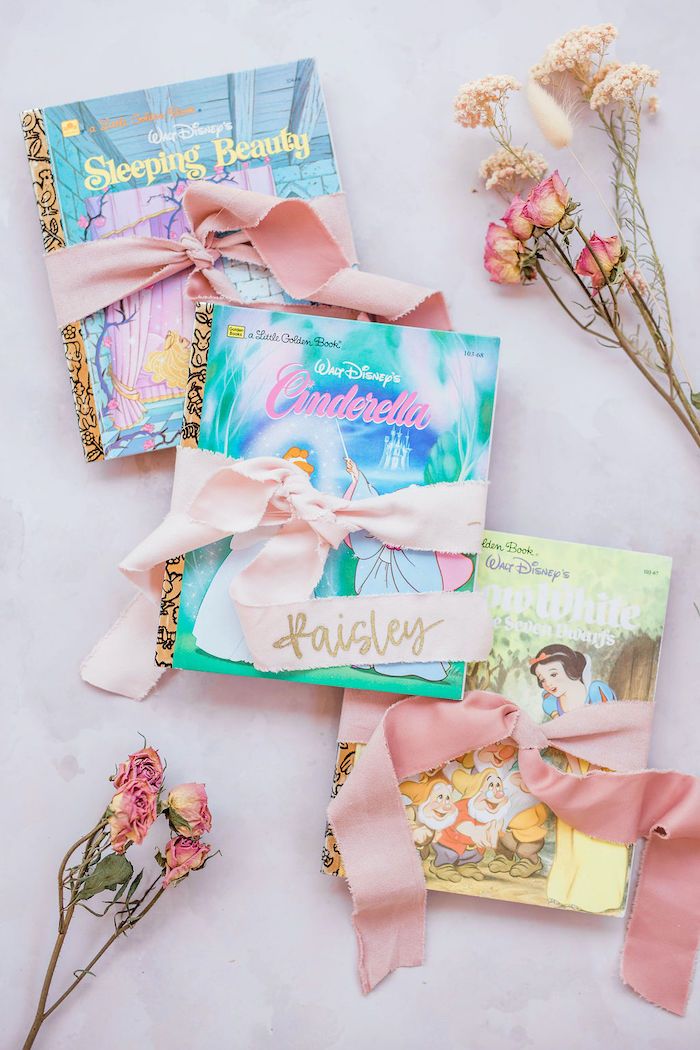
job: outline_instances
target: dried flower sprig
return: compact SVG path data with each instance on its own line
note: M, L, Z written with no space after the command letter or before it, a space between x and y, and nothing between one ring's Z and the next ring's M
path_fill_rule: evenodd
M111 779L116 791L97 823L68 848L60 864L58 874L58 933L45 975L33 1021L22 1049L30 1050L43 1024L78 986L117 939L133 929L152 909L168 887L200 868L213 856L210 845L200 839L211 827L211 816L204 784L184 784L171 790L165 802L161 801L165 768L156 749L145 746L122 762ZM48 1006L48 999L58 963L71 923L80 908L99 918L111 914L114 930L86 966L74 971L74 981ZM144 869L135 874L133 865L125 855L130 846L141 844L160 815L167 818L172 833L164 853L159 850L154 854L159 869L146 888L142 888ZM100 911L87 904L102 896Z
M574 201L557 170L545 179L536 155L524 146L515 148L507 110L508 96L518 83L513 77L483 78L462 88L463 106L456 109L458 121L469 127L485 126L500 148L479 169L487 187L514 194L503 217L504 226L489 224L483 260L491 279L499 283L529 283L539 277L569 318L606 348L621 350L673 411L695 443L700 448L700 392L692 384L675 342L668 287L639 189L638 176L643 111L657 111L658 98L645 99L647 90L656 86L660 73L640 63L611 62L606 51L618 34L614 25L585 26L566 34L548 48L541 62L531 69L527 97L544 138L554 149L566 149L599 195L613 228L606 237L587 232L580 205ZM611 208L571 146L575 129L570 112L586 102L608 139L612 160L613 203ZM496 90L493 81L497 81L501 90L488 112L484 101L478 120L478 103ZM536 183L524 200L519 193L528 179ZM562 286L557 279L563 270L570 282Z

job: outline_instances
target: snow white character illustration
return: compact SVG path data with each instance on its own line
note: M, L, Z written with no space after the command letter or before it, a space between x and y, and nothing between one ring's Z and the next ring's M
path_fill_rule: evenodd
M624 901L628 870L628 851L626 846L590 838L557 818L555 854L547 885L548 897L562 905L597 913L620 909ZM536 678L541 689L544 714L550 719L589 704L614 702L618 698L609 684L592 678L590 657L563 644L551 644L543 648L529 661L531 674ZM567 770L572 773L585 774L590 767L589 763L567 755Z
M376 595L421 593L457 590L470 579L474 569L473 559L461 554L445 554L428 551L407 550L385 544L367 532L363 530L352 533L345 541L356 557L354 589L357 595ZM449 672L451 663L436 661L432 662L371 665L361 665L383 675L395 677L414 676L427 681L443 681ZM353 459L346 455L345 467L352 481L344 494L345 500L364 499L379 494L360 470Z
M264 540L245 546L249 537L235 537L231 538L231 551L215 574L203 598L193 628L193 633L197 648L213 656L230 661L251 661L251 655L245 640L235 607L229 596L229 590L232 582L253 560L264 546ZM308 460L309 450L293 446L286 451L282 458L291 462L310 476L314 471L314 467Z

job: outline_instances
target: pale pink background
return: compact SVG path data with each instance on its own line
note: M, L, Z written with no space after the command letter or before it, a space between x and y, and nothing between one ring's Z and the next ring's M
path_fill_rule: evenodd
M35 210L16 119L19 109L316 54L361 258L366 267L446 289L458 327L503 336L503 355L488 520L492 528L672 554L676 562L660 678L653 759L700 774L699 618L691 602L700 600L698 462L681 428L627 364L580 338L540 289L506 292L488 284L480 268L482 233L499 204L477 189L474 166L489 151L486 139L451 124L451 100L460 81L489 72L524 73L550 39L579 24L616 18L623 34L620 55L663 67L661 112L649 135L643 181L674 295L679 340L698 378L698 217L693 188L697 174L697 4L658 5L650 0L528 5L460 0L358 0L340 5L317 0L212 2L90 2L37 0L29 7L1 0L3 89L0 215L6 261L0 295L4 336L1 624L5 655L0 769L3 822L0 977L3 1048L21 1045L54 934L54 870L67 840L81 832L108 798L107 774L143 733L168 756L171 780L206 779L223 857L173 893L130 939L116 948L36 1045L47 1050L115 1050L140 1044L152 1050L259 1048L326 1050L433 1048L573 1050L598 1046L690 1050L700 1038L700 979L682 1022L638 1000L617 981L622 922L438 894L430 895L427 966L391 977L367 1000L359 994L346 888L319 874L319 857L333 758L339 697L334 691L179 673L143 706L108 698L79 683L78 661L130 596L115 563L161 517L169 502L171 453L89 466L83 464L62 353L52 319ZM74 942L63 973L85 963L95 932L87 925L82 947ZM583 131L578 149L601 148L596 135ZM166 32L177 44L156 47ZM528 122L530 145L540 141ZM562 172L576 174L562 156Z

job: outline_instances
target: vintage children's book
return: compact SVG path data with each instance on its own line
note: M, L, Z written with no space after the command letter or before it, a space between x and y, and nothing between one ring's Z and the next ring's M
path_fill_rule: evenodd
M485 590L495 626L494 643L489 660L468 666L467 688L494 691L514 701L540 723L585 704L614 703L620 700L653 701L671 571L668 557L486 531L477 572L477 588ZM516 750L507 741L461 756L441 769L414 776L400 785L405 811L430 889L613 915L624 913L631 858L630 847L593 840L567 825L529 793L519 774ZM361 756L362 744L339 742L333 791L336 795ZM342 864L332 832L327 831L323 867L330 874L342 874ZM585 773L585 764L551 749L546 756L561 768Z
M190 383L185 410L184 443L238 458L272 455L293 460L308 473L314 486L326 493L352 499L440 481L484 480L487 475L499 341L495 338L333 318L202 304L197 312ZM268 674L254 670L228 591L232 579L250 561L257 548L236 549L228 538L167 565L156 662L164 666L259 677L280 677L323 684L457 699L462 693L466 665L456 662L364 665ZM473 589L475 552L449 556L390 547L360 531L330 553L315 597L418 593Z
M46 252L104 238L150 236L178 240L188 230L182 200L188 180L206 180L284 197L313 198L341 190L322 92L312 58L289 63L24 112L23 128ZM178 443L189 360L194 306L184 293L186 274L174 276L65 327L63 337L85 456L91 461L162 449ZM289 300L268 270L226 259L224 270L245 302Z

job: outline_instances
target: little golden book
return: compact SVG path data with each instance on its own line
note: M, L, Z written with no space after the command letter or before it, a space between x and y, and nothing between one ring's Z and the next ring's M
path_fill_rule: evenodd
M177 241L190 231L182 197L189 182L204 181L280 197L314 198L341 191L322 92L314 60L304 59L285 64L26 111L21 118L46 253L92 241L141 236ZM185 293L186 274L176 274L64 327L63 337L84 453L89 462L146 452L177 445L181 429L183 397L188 372L194 305ZM219 263L244 302L290 302L267 268L224 259Z
M494 621L494 641L488 660L468 666L467 688L495 692L517 703L534 721L544 723L581 706L631 700L653 702L671 572L669 557L486 531L477 569L477 587L484 592ZM612 915L622 915L626 903L632 848L591 838L567 825L529 792L518 769L518 752L508 739L459 756L444 766L410 777L399 785L403 806L429 889ZM338 747L333 793L338 792L362 754L362 744L341 740ZM328 874L342 874L342 861L332 832L327 830L323 866ZM582 775L589 765L550 748L544 755L561 769Z
M412 485L487 479L499 343L496 338L310 315L215 305L199 309L187 403L197 409L185 418L185 443L240 459L275 455L297 464L319 491L351 501L396 491ZM262 543L242 547L233 536L194 551L167 569L157 660L166 666L257 677L281 677L298 681L457 699L462 693L466 665L458 661L391 661L391 648L408 639L410 656L420 657L429 625L418 618L379 626L373 615L355 624L350 614L333 629L308 622L307 613L289 617L289 633L274 643L288 655L288 670L273 673L255 670L229 593L232 582L262 550ZM320 598L454 592L474 589L475 551L451 554L407 550L384 543L360 529L331 551L313 597ZM348 652L347 666L294 670L294 663L314 650L332 655ZM387 659L363 660L369 651Z

